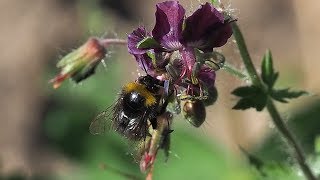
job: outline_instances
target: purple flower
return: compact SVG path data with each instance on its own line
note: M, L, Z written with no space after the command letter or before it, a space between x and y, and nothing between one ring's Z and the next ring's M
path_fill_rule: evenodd
M161 72L165 67L167 64L168 59L163 55L162 51L152 49L148 48L138 48L138 44L143 40L148 37L152 38L152 37L148 31L143 27L139 27L130 34L128 36L128 50L130 54L134 55L135 58L140 68L146 71L150 75L155 77L161 74ZM152 61L154 60L152 58L156 59L156 61Z
M203 5L190 16L185 19L185 12L184 8L180 5L178 1L168 1L161 3L157 4L156 19L156 23L154 28L152 32L152 36L159 42L161 46L170 51L180 49L184 46L197 48L201 50L208 51L212 51L213 48L221 46L225 44L232 34L232 30L230 25L227 21L226 23L223 14L214 7L209 3ZM185 28L183 28L183 23L185 23Z
M216 74L215 71L205 65L203 65L200 70L198 74L198 77L200 81L201 82L207 87L209 88L210 87L214 86Z
M212 52L214 48L222 46L225 44L232 34L232 31L230 21L225 19L224 15L209 3L204 4L189 17L185 18L185 9L180 5L178 1L166 1L156 5L156 22L151 34L144 28L140 27L132 32L128 37L128 51L135 56L140 68L143 63L148 74L159 74L153 72L158 68L157 65L162 64L161 68L165 67L166 63L170 63L170 61L164 61L165 58L156 58L155 54L159 53L172 55L175 52L179 52L182 64L180 71L180 81L184 78L190 79L193 72L194 66L197 61L195 51L199 50L203 52ZM210 86L214 86L215 76L215 71L207 67L202 66L197 74L201 85ZM145 42L144 46L140 47L141 42ZM150 61L154 61L157 63L150 63Z
M128 50L130 54L137 55L145 54L147 50L146 49L138 48L137 46L139 43L140 42L147 37L151 37L151 34L144 28L146 27L139 27L130 34L128 36Z

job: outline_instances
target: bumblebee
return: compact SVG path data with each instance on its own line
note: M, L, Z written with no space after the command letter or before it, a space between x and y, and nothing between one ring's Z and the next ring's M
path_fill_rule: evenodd
M164 97L164 84L161 80L156 79L149 75L139 77L137 81L126 84L122 89L114 105L111 106L101 113L92 121L89 129L92 134L100 134L105 132L111 119L111 128L117 132L130 140L139 140L144 139L148 135L148 131L150 124L154 130L157 128L157 122L156 117L165 109L166 103L163 101Z

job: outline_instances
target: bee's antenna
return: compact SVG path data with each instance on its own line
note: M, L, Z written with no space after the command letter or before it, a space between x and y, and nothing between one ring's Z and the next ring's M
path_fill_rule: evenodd
M147 70L146 69L144 61L141 61L142 63L143 68L146 74L148 74Z

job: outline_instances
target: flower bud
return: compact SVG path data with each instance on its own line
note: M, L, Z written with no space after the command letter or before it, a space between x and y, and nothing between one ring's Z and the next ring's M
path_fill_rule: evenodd
M187 100L184 105L183 108L184 117L186 118L189 123L196 127L200 127L203 123L205 120L206 116L206 112L204 103L200 100Z
M87 42L77 49L70 53L64 57L58 62L57 67L61 69L61 72L54 78L50 81L53 85L54 88L58 88L65 79L70 78L77 83L87 78L95 72L95 69L100 62L105 56L106 50L102 44L101 44L99 39L95 38L90 38Z

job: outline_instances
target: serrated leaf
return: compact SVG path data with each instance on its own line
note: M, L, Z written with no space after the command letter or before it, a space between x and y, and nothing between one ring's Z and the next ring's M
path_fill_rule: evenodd
M254 86L244 86L237 88L231 92L232 94L240 97L244 97L251 96L255 94L259 93L260 89L258 87Z
M305 91L290 91L290 88L285 88L287 89L273 90L272 89L271 96L272 98L280 102L284 103L288 103L289 98L290 99L297 98L303 95L307 95L309 93Z
M261 159L254 155L249 153L249 152L240 146L239 147L240 149L246 157L249 162L249 164L256 168L260 173L262 176L266 176L266 174L262 171L263 165L264 167L264 163Z
M262 168L261 170L265 175L266 176L261 178L263 179L274 180L300 180L301 178L301 174L300 177L298 173L294 168L289 165L281 163L276 162L272 162L268 161L270 162L265 162L265 164Z
M263 81L269 88L269 89L273 89L272 88L275 83L277 79L279 74L274 72L273 61L272 55L270 50L267 50L263 58L261 68L261 72L262 72L261 76Z
M153 48L160 47L160 44L152 37L146 37L137 44L137 48L145 49L146 48Z
M261 111L265 107L267 100L267 96L263 91L263 90L255 86L247 86L243 87L240 87L234 90L232 93L233 94L237 96L241 97L241 98L233 108L234 109L239 110L243 110L251 108L255 108L257 111Z
M240 110L245 110L250 108L254 108L258 111L262 111L266 104L267 100L267 96L258 96L256 97L244 98L240 99L237 103L233 108L233 109Z
M273 87L275 83L279 76L279 72L277 72L273 74L270 84L271 87Z

